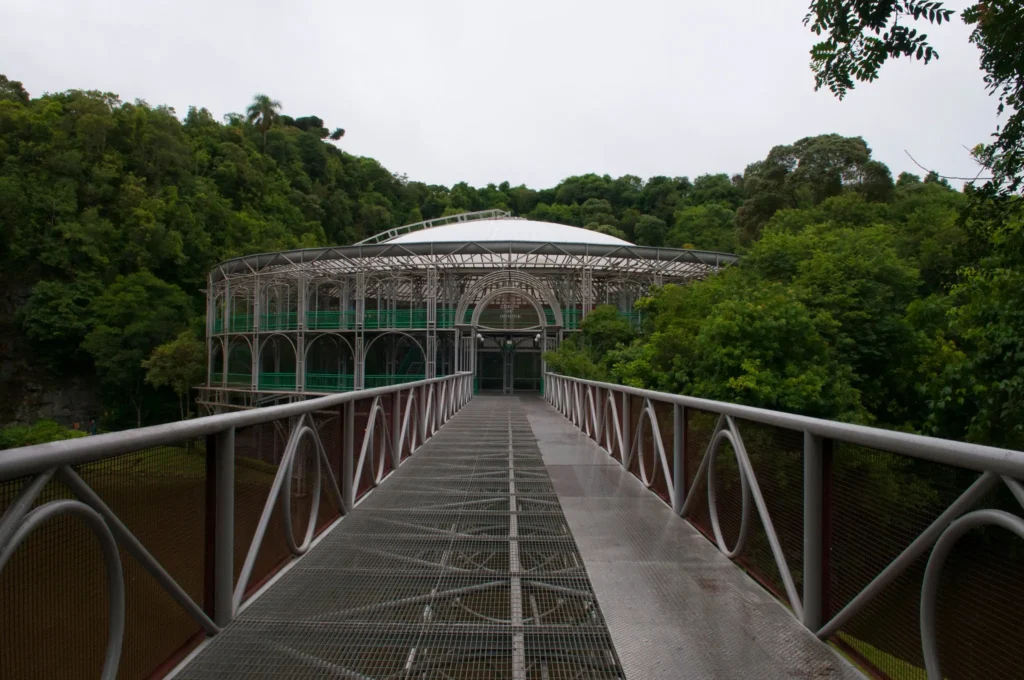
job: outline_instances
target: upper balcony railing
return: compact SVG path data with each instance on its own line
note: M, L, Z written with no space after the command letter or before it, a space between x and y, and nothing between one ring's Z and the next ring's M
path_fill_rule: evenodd
M836 422L732 404L547 374L544 383L545 398L571 421L775 595L820 639L832 642L884 678L1023 678L1024 546L1024 453Z
M412 329L426 329L428 325L426 308L400 308L391 310L365 310L363 317L363 328L367 330ZM305 317L305 329L310 330L356 330L356 312L349 311L308 311ZM274 332L284 330L297 330L299 326L298 314L294 312L261 315L259 327L261 332ZM238 314L231 317L226 331L224 320L220 317L216 318L213 325L213 334L232 333L247 333L255 330L252 314ZM562 310L564 329L569 330L579 330L584 317L582 309L566 306ZM436 311L435 327L439 329L450 329L455 327L456 308L439 307ZM642 312L632 311L620 311L619 316L638 328L642 320ZM553 309L545 308L545 319L549 326L556 322ZM471 323L474 310L470 308L466 311L462 323Z
M472 375L462 374L49 444L0 452L0 678L39 679L79 677L143 678L168 671L206 636L218 634L283 565L306 552L315 539L431 436L472 397Z

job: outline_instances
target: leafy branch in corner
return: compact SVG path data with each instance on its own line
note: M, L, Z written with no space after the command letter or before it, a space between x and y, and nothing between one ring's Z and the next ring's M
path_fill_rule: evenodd
M811 48L811 68L815 74L816 90L826 87L841 100L857 82L871 82L877 79L881 66L890 58L909 57L927 63L939 56L925 35L905 22L924 22L936 25L951 22L954 12L936 0L813 0L803 21L813 33L825 38ZM1020 36L1024 34L1024 8L1018 0L981 0L962 11L961 20L974 28L969 40L981 51L980 63L987 90L999 98L998 115L1009 114L1001 126L997 127L990 144L979 145L972 153L981 165L991 170L993 176L979 192L991 196L1017 193L1024 184L1024 50L1020 50Z
M935 24L950 21L954 11L942 7L942 2L915 0L814 0L803 22L818 36L825 34L827 38L813 46L811 51L812 67L816 75L816 89L826 87L841 99L854 87L854 81L871 82L877 78L880 67L888 58L909 57L928 63L940 55L927 41L928 36L911 27L900 23L901 19L923 20Z

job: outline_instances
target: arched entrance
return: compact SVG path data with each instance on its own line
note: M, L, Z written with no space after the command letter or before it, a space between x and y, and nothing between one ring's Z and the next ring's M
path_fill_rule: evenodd
M552 293L539 279L519 272L498 272L482 279L469 289L460 304L457 318L464 320L463 328L469 332L471 363L478 391L511 394L515 392L537 392L542 388L543 361L542 355L548 345L549 333L558 331L561 325L561 311Z

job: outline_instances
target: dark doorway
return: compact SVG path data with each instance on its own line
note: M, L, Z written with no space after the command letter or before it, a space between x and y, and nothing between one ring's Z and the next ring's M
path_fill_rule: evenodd
M538 335L490 334L482 336L477 349L477 387L481 391L510 394L514 392L538 392L541 387L541 350Z
M482 350L478 352L477 365L477 381L479 391L503 391L504 380L503 376L504 354L501 350Z

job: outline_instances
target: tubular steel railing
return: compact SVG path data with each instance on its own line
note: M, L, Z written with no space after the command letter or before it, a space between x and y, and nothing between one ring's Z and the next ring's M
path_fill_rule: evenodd
M425 441L472 398L472 375L464 374L323 397L288 404L0 452L0 678L96 677L147 677L171 668L206 635L216 635L275 572L308 550L313 540Z
M790 608L794 616L821 639L834 643L875 674L893 678L1024 678L1024 628L1019 624L1024 605L1023 453L550 374L544 380L545 399L653 491Z

